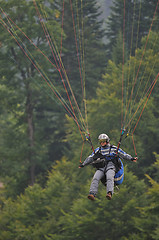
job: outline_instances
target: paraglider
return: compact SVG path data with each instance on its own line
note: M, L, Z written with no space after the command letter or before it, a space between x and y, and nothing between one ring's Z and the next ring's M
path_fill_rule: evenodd
M134 91L142 61L152 27L153 22L157 8L156 8L144 48L137 72L130 83L130 76L128 76L129 81L126 85L124 78L125 77L124 70L124 54L125 32L125 15L124 13L123 25L123 53L122 76L122 99L121 126L122 130L120 139L117 147L109 144L109 137L105 134L100 135L99 139L100 141L100 147L94 150L91 140L88 128L86 101L85 86L85 81L82 83L85 78L85 71L82 78L82 66L84 66L84 54L80 54L77 42L77 38L73 10L71 0L70 2L70 6L72 14L72 19L74 31L77 55L82 86L82 92L84 107L85 118L84 118L71 86L66 70L61 57L61 50L59 52L55 41L52 41L47 25L47 20L45 16L44 11L40 12L40 8L35 0L33 1L37 16L44 32L46 37L47 43L50 48L54 58L55 62L52 62L35 44L18 26L6 13L1 7L1 24L15 41L16 43L37 71L43 82L51 91L54 94L66 111L76 124L82 137L83 142L85 141L83 135L87 134L86 139L90 142L93 152L84 162L80 164L80 168L88 164L96 165L95 168L105 168L103 175L106 175L107 185L109 183L107 174L111 176L111 186L113 186L112 180L119 184L123 181L124 174L123 169L123 165L120 158L135 161L137 160L137 155L135 145L134 146L136 157L134 158L123 152L119 147L125 131L123 127L131 129L132 140L133 139L133 135L149 98L156 83L159 76L159 72L147 89L148 83L143 91L143 95L138 105L133 104L131 103L134 96ZM64 97L54 83L49 78L43 70L36 58L28 48L29 44L35 48L38 54L42 55L54 68L60 79L65 91ZM113 187L109 191L109 187L107 186L108 189L107 194L108 194L107 198L111 199L113 192ZM82 42L84 38L82 33L81 43L80 45L83 53L84 43ZM135 119L136 115L140 111L139 119ZM125 103L123 95L126 91L126 98ZM105 164L104 166L100 167L96 167L99 164ZM59 12L56 12L56 18L59 18ZM23 38L27 39L28 45L24 42ZM132 123L135 124L135 128L131 128ZM61 48L62 50L62 34L61 35ZM103 177L98 175L98 180ZM81 18L83 19L83 12L82 10ZM110 166L111 171L107 171L107 167L109 169ZM125 13L125 0L124 2L124 11ZM97 190L92 194L96 195ZM132 109L133 105L134 105L136 109ZM83 26L82 24L81 33L83 30ZM79 55L82 57L80 62ZM124 85L126 89L124 92ZM63 9L63 15L64 13L64 7ZM63 34L63 26L62 28L62 32ZM139 108L143 106L143 109ZM99 180L97 184L98 186Z
M88 199L93 200L95 200L98 191L98 187L100 180L105 182L107 190L106 198L110 201L112 197L114 192L114 183L118 185L122 183L124 177L124 173L123 164L121 160L121 159L130 160L134 162L138 161L137 160L137 157L133 157L130 155L126 153L121 149L115 146L110 144L110 140L108 136L108 135L104 134L104 133L99 135L98 139L101 147L97 147L93 153L89 156L88 156L84 162L79 165L79 169L85 166L90 164L94 166L97 169L92 180L88 197Z

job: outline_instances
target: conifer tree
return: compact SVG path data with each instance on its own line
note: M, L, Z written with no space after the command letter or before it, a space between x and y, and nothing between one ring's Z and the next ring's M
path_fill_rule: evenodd
M157 0L153 1L140 0L130 1L114 0L111 9L111 13L108 19L107 24L107 28L106 35L108 40L107 49L109 58L112 56L112 50L116 43L119 32L123 32L122 33L123 42L121 46L122 50L124 43L124 47L129 51L127 57L135 54L135 49L141 46L141 39L149 33L150 29L154 30L154 31L158 30L158 26L157 22L158 16Z
M41 170L44 171L52 164L49 154L46 154L49 148L55 140L60 131L56 131L56 134L52 134L58 126L54 127L56 121L55 119L59 117L62 118L58 112L55 117L54 116L54 111L59 112L57 106L53 109L52 105L48 97L50 93L43 81L44 81L36 69L36 60L40 66L41 64L41 69L45 69L46 74L50 75L50 62L43 57L39 60L38 50L32 45L35 44L45 55L49 56L50 51L48 47L48 43L44 34L42 34L42 27L38 18L33 2L27 1L12 1L8 2L4 1L1 4L1 34L1 65L2 67L0 72L2 88L5 85L7 99L3 100L6 108L4 109L3 113L6 117L6 121L3 121L3 115L1 120L2 132L2 158L3 158L1 167L2 175L11 177L8 186L17 185L17 190L15 190L15 194L20 192L29 183L33 185L35 181L35 176L40 173ZM54 22L53 12L51 10L49 24ZM54 28L54 32L56 35L60 28L58 24ZM45 11L50 12L49 8L44 5L40 7L46 8ZM52 76L57 77L57 73L52 73ZM1 87L1 91L5 96L5 92ZM13 166L10 170L9 166ZM56 150L59 148L56 145Z
M65 38L63 38L62 45L62 60L64 64L70 82L78 101L81 103L82 89L85 84L86 88L86 94L89 99L95 94L96 89L98 80L100 79L104 68L106 64L105 61L105 46L102 41L102 39L105 34L104 30L102 28L102 21L99 20L99 15L101 14L97 5L97 0L89 1L74 1L68 0L67 1L63 1L59 5L59 1L55 1L55 6L63 17L63 30L65 34ZM65 49L63 52L63 48Z
M2 133L2 150L5 163L2 161L1 169L5 176L6 174L11 177L8 186L12 187L13 180L15 176L15 185L19 184L18 191L29 183L34 184L36 176L43 176L44 173L56 159L60 159L64 153L69 150L68 145L64 140L65 136L65 129L64 125L65 119L65 112L55 102L57 98L52 96L52 92L48 89L40 75L35 69L34 62L30 62L22 49L27 49L39 62L42 68L64 97L67 98L65 91L61 90L62 86L62 82L57 71L52 70L53 68L48 60L44 57L40 55L30 42L22 33L22 31L33 41L55 65L56 62L50 51L49 45L41 25L44 21L39 20L37 12L42 9L41 14L46 17L46 22L50 35L56 46L61 56L66 71L78 101L79 105L83 102L81 95L81 82L79 76L79 68L77 58L77 52L73 22L75 23L77 41L78 49L80 49L79 38L79 32L81 42L83 42L80 61L82 61L81 66L84 70L86 86L87 98L92 98L95 94L97 83L101 76L105 62L104 46L102 42L103 32L101 29L101 24L98 20L99 13L95 1L81 3L72 1L65 1L65 7L63 23L63 31L61 30L62 22L63 7L62 2L43 1L44 5L35 7L31 1L18 2L20 1L8 2L5 1L0 5L10 18L9 22L3 12L2 16L8 25L6 30L1 24L2 31L1 40L1 67L1 76L2 80L1 84L7 86L9 98L6 103L7 109L12 110L11 117L15 120L10 123L10 113L7 117L10 126L8 132L5 127ZM8 167L14 158L15 163L11 171L8 171ZM20 45L16 44L14 37L18 40L16 33L21 39ZM7 30L14 34L9 38ZM11 149L6 151L9 147L8 143L12 146ZM1 125L5 126L5 122L1 121ZM15 131L17 141L14 141ZM61 43L61 34L62 36L62 46ZM14 147L19 145L19 148ZM39 86L41 91L39 93ZM16 25L20 28L19 30Z

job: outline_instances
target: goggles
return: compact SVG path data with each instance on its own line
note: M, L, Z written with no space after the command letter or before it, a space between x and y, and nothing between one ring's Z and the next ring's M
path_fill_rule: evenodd
M99 143L103 143L108 141L105 139L101 139L100 138Z

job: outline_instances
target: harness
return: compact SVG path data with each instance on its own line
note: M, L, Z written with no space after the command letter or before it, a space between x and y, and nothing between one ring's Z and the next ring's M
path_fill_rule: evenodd
M92 166L98 169L98 168L102 168L106 166L107 166L108 162L111 161L113 162L116 168L116 172L118 172L121 168L121 162L118 155L115 153L111 153L111 149L113 148L113 145L110 145L109 152L110 153L106 156L103 156L101 152L101 146L100 146L97 154L97 158L91 163Z

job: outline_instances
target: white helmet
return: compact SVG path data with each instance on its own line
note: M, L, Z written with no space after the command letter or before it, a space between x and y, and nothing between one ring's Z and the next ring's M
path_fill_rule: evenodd
M103 133L101 134L100 134L98 138L99 142L101 142L105 140L107 143L110 141L110 138L108 137L109 136Z

